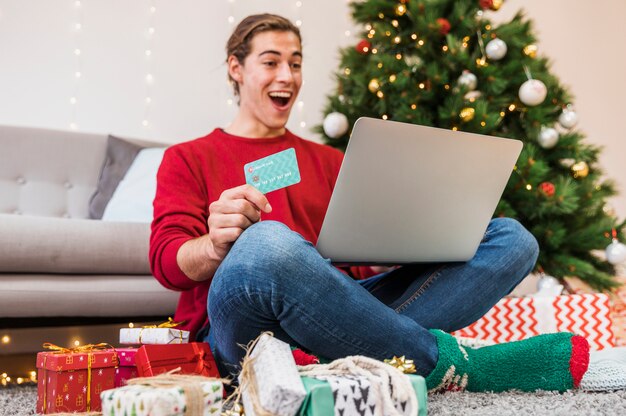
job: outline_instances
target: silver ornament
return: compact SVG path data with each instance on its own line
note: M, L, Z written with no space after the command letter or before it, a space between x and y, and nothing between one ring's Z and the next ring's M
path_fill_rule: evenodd
M481 91L476 91L478 90L474 91L470 91L468 92L464 95L464 99L470 101L474 101L482 96L482 95Z
M554 147L558 143L559 135L556 129L549 127L542 127L537 140L540 146L545 149L549 149Z
M613 239L612 243L605 249L607 260L610 264L616 265L626 261L626 246L617 239Z
M327 115L324 120L323 125L323 129L326 135L331 138L335 139L340 137L345 134L348 130L349 125L347 117L343 114L338 112L332 112Z
M547 88L545 84L541 81L536 79L530 79L522 84L519 89L519 97L522 102L528 106L535 106L541 104L545 99L547 95Z
M494 60L498 60L503 59L507 52L507 44L502 40L498 38L495 38L486 44L485 51L488 58Z
M461 75L458 79L458 84L467 88L467 89L471 91L476 89L477 85L477 79L476 75L472 73L468 70L464 70Z
M563 285L561 285L557 279L551 276L547 275L542 275L542 276L537 283L537 292L534 296L556 296L560 295L563 289Z
M578 116L576 112L566 107L560 115L558 120L560 125L567 129L571 129L577 124L578 120Z

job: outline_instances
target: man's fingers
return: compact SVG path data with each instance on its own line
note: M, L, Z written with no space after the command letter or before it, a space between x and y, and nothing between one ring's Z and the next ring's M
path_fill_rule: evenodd
M224 215L235 214L239 214L244 216L249 219L253 223L258 222L260 218L260 210L253 204L245 199L227 200L229 199L221 200L221 199L212 203L209 208L210 218Z
M212 241L214 245L224 245L232 243L242 234L244 230L240 228L236 227L232 227L228 228L219 228L210 230L209 234Z
M246 216L242 214L225 214L221 215L216 215L209 218L209 228L229 228L233 227L240 228L244 230L252 225L253 223L259 221L253 221Z
M245 199L252 203L259 209L267 213L271 212L272 208L267 199L266 196L257 189L250 185L246 184L241 186L229 189L224 191L221 196L220 199L224 198L233 200L236 199Z

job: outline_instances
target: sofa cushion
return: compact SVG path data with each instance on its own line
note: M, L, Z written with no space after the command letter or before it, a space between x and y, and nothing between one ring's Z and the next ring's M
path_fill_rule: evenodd
M157 172L162 160L166 148L147 148L140 150L123 178L115 190L105 209L102 217L102 221L119 221L142 222L150 223L153 218L153 202L156 192Z
M144 147L136 143L121 139L115 136L109 135L107 142L106 154L101 168L96 190L89 202L89 216L93 219L101 219L107 205L118 185L123 178L133 161L138 152Z
M0 272L41 273L125 274L150 274L148 255L149 233L149 224L136 223L105 222L97 220L54 218L0 214Z

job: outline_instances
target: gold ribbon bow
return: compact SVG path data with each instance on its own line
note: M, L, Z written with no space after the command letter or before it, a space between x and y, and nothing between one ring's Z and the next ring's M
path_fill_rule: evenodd
M86 353L88 354L87 365L87 390L86 405L88 413L91 409L91 368L92 362L91 358L93 351L99 351L112 349L115 355L112 364L117 366L118 358L114 347L107 343L87 344L70 348L61 347L47 342L43 344L43 348L49 350L54 354L63 354ZM45 415L47 409L46 396L47 388L44 386L43 403L43 410ZM43 368L44 370L44 381L47 373L46 362L47 356L44 356Z
M143 326L143 328L174 328L184 323L185 321L178 322L174 322L172 318L168 316L168 320L160 324L156 325L151 325Z
M405 374L409 374L416 373L416 368L414 362L414 360L406 359L404 355L400 357L395 356L391 359L385 359L384 362L396 368Z

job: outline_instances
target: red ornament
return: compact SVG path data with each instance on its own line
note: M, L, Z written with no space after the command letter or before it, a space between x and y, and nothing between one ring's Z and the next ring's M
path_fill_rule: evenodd
M545 194L546 196L551 197L554 195L555 191L555 187L553 183L549 182L543 182L538 186L539 190Z
M479 0L479 4L481 8L485 10L487 9L491 9L493 6L493 0Z
M439 30L440 34L445 35L449 33L451 28L451 24L450 23L447 19L443 18L438 18L436 22L439 28Z
M371 43L367 40L361 40L356 46L355 48L357 52L364 55L368 53L371 49Z

